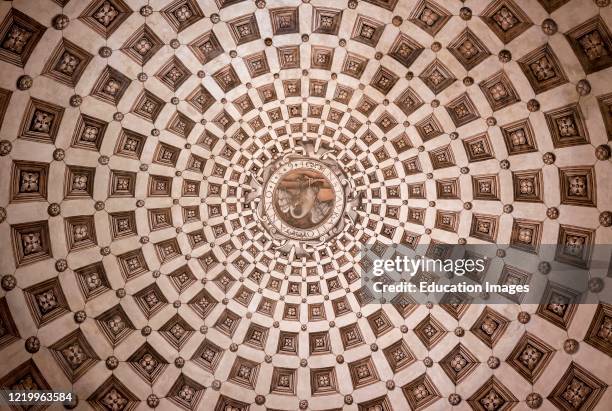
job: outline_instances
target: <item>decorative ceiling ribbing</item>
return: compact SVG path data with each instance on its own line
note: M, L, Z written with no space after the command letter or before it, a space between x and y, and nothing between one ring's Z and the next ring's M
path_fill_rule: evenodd
M115 411L138 409L292 410L523 409L604 410L611 399L612 306L607 303L575 305L561 287L539 305L415 305L406 300L372 303L360 280L359 250L362 245L494 244L489 274L496 278L507 271L542 272L559 261L582 265L592 246L612 243L610 140L612 136L612 11L609 0L332 0L18 0L0 2L0 276L0 388L64 389L78 394L78 408ZM258 211L262 178L282 157L297 154L332 162L354 189L341 191L348 215L339 231L301 253L280 246ZM525 253L524 267L509 267L503 259L510 248ZM563 245L548 261L536 255L540 245ZM589 284L609 300L596 279ZM594 278L608 275L604 269L590 273Z

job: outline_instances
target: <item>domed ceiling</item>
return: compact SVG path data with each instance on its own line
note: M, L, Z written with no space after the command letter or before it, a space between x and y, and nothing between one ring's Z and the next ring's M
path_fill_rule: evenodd
M366 245L492 244L490 275L495 279L508 270L506 250L520 250L526 261L516 272L543 272L562 262L585 268L594 246L612 244L610 140L612 136L612 11L609 0L310 0L25 0L0 3L0 240L0 387L10 389L51 389L75 392L79 409L295 410L548 409L579 410L610 409L612 313L609 288L601 287L608 268L590 272L594 304L572 304L572 293L559 285L539 304L412 304L409 299L373 302L360 278L360 248ZM555 255L538 256L538 247L560 243Z

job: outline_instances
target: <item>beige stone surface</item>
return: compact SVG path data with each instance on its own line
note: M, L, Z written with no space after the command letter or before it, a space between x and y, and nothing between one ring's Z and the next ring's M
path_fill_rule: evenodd
M465 310L419 304L405 311L391 304L363 303L359 278L352 282L349 270L361 271L360 255L350 251L363 243L490 244L521 257L520 271L536 273L540 263L586 265L589 258L537 254L538 247L551 244L598 245L592 258L609 262L612 239L610 140L612 136L612 12L609 0L87 0L17 0L0 5L0 386L74 391L83 410L181 409L194 410L334 409L361 410L526 409L609 410L612 345L610 288L591 295L593 304L572 305L565 300L535 304L468 305ZM257 212L261 184L279 157L306 153L333 161L351 181L341 233L305 247L306 257L278 243ZM504 257L492 253L489 277L497 280L504 269ZM608 267L591 268L589 278L606 278Z

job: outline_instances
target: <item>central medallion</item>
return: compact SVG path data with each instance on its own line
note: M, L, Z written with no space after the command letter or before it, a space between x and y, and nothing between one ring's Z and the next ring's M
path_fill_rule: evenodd
M300 229L312 229L325 222L332 213L335 201L335 195L331 183L322 173L304 168L302 169L295 169L282 176L274 190L272 201L280 218L289 226Z
M345 190L346 182L340 170L320 160L306 157L294 157L283 160L269 176L263 187L262 217L270 233L290 239L305 241L322 240L338 233L338 224L342 219L346 202L346 194Z

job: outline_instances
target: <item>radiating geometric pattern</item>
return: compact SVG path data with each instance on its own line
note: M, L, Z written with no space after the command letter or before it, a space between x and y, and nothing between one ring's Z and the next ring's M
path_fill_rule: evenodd
M377 410L470 409L491 411L530 408L576 410L608 410L611 398L612 310L609 290L598 290L598 277L609 276L610 268L590 267L596 245L612 243L610 140L612 136L612 14L609 0L282 0L22 0L0 4L0 275L0 389L61 389L76 392L80 409L120 411L146 408L196 410ZM403 296L380 305L362 284L360 247L366 244L382 248L400 243L409 247L468 243L496 245L486 273L503 282L521 283L552 263L590 270L593 304L576 305L577 292L548 277L542 304L469 305L464 302L420 305ZM305 258L278 248L249 198L262 174L283 154L304 153L312 146L338 164L355 184L355 219ZM545 243L560 245L544 259L538 253ZM505 253L520 253L520 266L507 263ZM422 271L420 281L437 280Z

